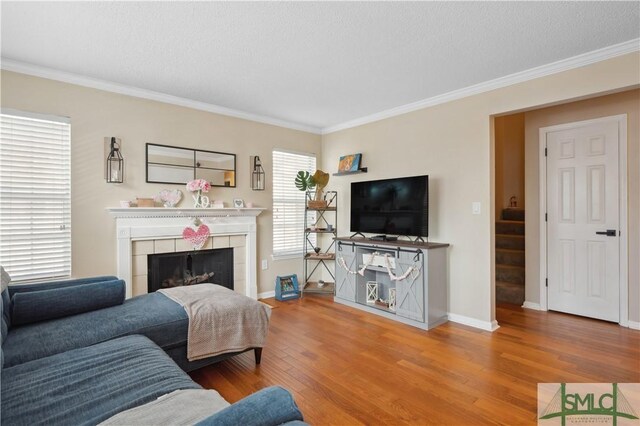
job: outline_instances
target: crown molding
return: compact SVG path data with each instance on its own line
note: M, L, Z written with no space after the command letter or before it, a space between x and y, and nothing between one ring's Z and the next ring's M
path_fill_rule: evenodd
M324 135L374 122L478 94L577 68L627 54L640 51L640 37L628 41L502 77L383 111L335 125L322 128L315 127L232 109L221 106L111 82L4 58L1 59L0 68L6 70L121 94L185 107L305 132Z
M88 77L31 64L6 58L1 58L0 69L77 85L139 98L170 104L242 119L315 134L321 134L320 128L250 113L233 109L158 92L115 83L104 80Z
M640 51L640 37L625 42L603 48L551 63L526 70L450 92L386 110L339 124L323 128L321 133L324 135L392 117L474 95L547 76L627 54Z

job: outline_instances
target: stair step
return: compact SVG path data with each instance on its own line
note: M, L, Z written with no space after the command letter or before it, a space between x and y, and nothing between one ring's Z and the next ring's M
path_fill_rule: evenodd
M504 249L496 249L496 264L512 265L519 266L525 266L525 254L524 250Z
M496 281L500 281L524 285L525 281L525 268L521 266L508 265L496 264Z
M525 289L524 285L511 283L510 282L496 281L496 301L499 302L511 303L516 304L521 306L524 302L525 296Z
M502 210L501 218L504 220L511 220L524 221L525 219L525 211L524 209L512 208L508 208Z
M525 250L525 237L522 235L514 235L496 234L495 243L496 241L496 248L501 249L510 249Z
M523 221L502 220L498 220L495 224L495 230L496 234L521 235L525 235L525 222Z

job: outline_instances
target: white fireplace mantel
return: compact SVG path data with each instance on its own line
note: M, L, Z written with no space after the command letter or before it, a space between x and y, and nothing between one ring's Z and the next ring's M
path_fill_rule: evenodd
M257 300L257 245L256 241L257 223L257 216L266 209L260 208L227 208L217 209L209 208L205 209L183 208L107 208L107 210L116 220L117 252L117 275L126 282L126 295L129 299L132 295L132 246L134 241L167 238L181 238L184 228L193 224L193 220L197 217L209 227L211 236L245 236L246 260L245 264L246 288L244 294Z

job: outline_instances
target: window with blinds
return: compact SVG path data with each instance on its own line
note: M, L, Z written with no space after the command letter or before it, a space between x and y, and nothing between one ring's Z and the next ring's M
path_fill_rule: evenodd
M70 123L64 118L39 117L35 115L3 111L0 115L0 263L12 277L12 281L23 281L71 276L70 190Z
M284 151L273 151L273 257L301 256L303 249L305 204L306 204L305 192L298 190L294 183L297 172L302 170L314 173L316 169L316 159L314 155L310 154L293 153ZM316 235L312 234L310 238L314 244Z

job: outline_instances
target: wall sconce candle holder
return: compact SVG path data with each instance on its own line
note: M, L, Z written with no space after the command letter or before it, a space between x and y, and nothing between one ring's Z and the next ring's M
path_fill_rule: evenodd
M106 179L107 183L123 183L124 175L124 160L121 153L120 149L120 145L117 141L115 137L112 137L110 144L110 151L106 160Z
M251 186L252 190L256 191L260 191L265 189L265 173L260 160L259 156L255 156L251 158L252 171L251 174Z

